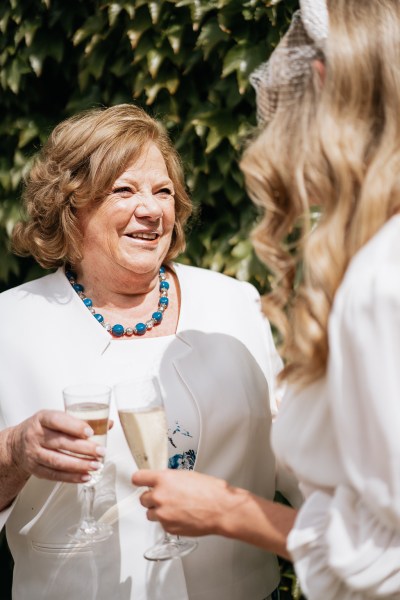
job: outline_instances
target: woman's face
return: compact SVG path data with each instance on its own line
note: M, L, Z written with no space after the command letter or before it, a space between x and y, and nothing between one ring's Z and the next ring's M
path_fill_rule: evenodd
M161 265L169 249L175 220L175 204L173 183L169 177L166 165L160 150L154 143L150 143L137 160L128 166L125 172L121 174L113 184L111 192L100 205L80 210L78 214L83 234L83 255L82 268L92 268L99 269L104 273L126 274L154 275Z

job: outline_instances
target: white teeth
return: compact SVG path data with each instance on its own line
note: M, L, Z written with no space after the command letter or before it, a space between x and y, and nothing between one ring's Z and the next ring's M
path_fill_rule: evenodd
M155 233L133 233L135 234L130 234L130 237L135 238L143 239L148 240L154 240L157 238L157 234Z

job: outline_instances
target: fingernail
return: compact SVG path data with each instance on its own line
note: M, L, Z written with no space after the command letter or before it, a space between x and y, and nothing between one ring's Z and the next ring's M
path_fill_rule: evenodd
M103 446L97 446L96 449L96 454L99 456L104 457L106 453L106 448Z
M102 465L102 463L97 461L93 461L89 463L91 464L90 465L91 469L96 470L98 470Z
M88 437L92 437L94 434L94 432L92 428L88 427L87 426L84 430L85 435Z
M83 482L87 482L91 480L91 476L89 475L82 475L81 477L81 481Z

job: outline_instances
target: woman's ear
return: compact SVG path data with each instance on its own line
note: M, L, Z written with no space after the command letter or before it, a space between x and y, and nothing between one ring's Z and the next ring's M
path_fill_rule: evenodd
M320 82L321 86L324 84L325 77L326 71L325 64L319 59L315 59L312 63L312 67L315 73L317 74L319 82Z

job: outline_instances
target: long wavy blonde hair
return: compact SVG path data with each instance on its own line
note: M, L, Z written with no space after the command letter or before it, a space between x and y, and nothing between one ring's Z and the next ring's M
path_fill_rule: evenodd
M287 362L282 377L301 386L318 379L325 374L329 350L327 327L334 297L352 257L400 208L400 2L396 0L329 0L329 35L325 51L325 74L322 81L316 70L301 99L288 110L279 110L271 122L251 143L244 154L241 165L251 197L262 209L263 215L253 234L254 245L258 254L275 275L275 285L264 301L265 312L281 332L283 340L282 352ZM297 225L303 233L292 247L287 241ZM311 209L313 205L322 208L317 225L312 224ZM301 272L299 285L295 280Z

